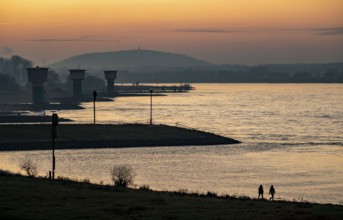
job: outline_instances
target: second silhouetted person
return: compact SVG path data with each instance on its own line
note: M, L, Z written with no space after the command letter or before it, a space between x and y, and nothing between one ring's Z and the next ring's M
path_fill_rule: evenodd
M271 194L270 200L274 200L274 195L276 192L272 184L269 191L270 196Z

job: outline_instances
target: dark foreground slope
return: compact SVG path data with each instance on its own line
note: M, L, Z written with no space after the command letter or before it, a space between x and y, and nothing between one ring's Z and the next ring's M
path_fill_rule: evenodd
M163 125L129 124L117 125L67 124L61 124L58 128L56 144L56 149L103 148L131 147L152 146L169 146L192 145L206 145L229 144L240 143L233 139L209 133L196 130L182 128ZM0 150L10 151L11 150L38 150L51 149L51 133L49 124L33 124L29 125L0 125Z
M343 219L343 206L288 202L278 202L262 201L247 199L237 199L228 197L202 196L189 195L180 193L157 192L145 190L129 189L107 186L94 185L86 183L79 183L63 180L59 180L53 181L45 179L39 179L17 176L10 176L0 175L0 219L12 220L16 219L35 219L35 220L46 219L147 219L151 220L156 219Z

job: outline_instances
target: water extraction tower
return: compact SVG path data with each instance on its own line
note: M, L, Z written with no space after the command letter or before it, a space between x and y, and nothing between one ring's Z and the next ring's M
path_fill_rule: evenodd
M119 71L111 70L106 70L108 71L104 71L105 75L105 79L107 80L107 92L109 93L113 93L114 91L114 82L117 76L117 72Z
M82 80L84 80L85 70L86 69L73 69L68 71L70 71L70 78L73 82L73 96L76 97L80 97L82 94Z
M28 79L32 84L32 103L35 105L43 104L44 102L44 90L43 83L47 81L48 69L50 68L43 68L36 66L38 67L32 68L27 68L28 75Z

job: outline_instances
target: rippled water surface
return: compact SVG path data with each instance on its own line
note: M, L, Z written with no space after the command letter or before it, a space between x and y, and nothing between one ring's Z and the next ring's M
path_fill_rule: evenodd
M244 143L238 145L134 148L120 149L57 150L57 175L83 179L88 178L93 182L110 182L109 170L113 164L128 163L133 166L137 174L135 183L139 185L146 184L156 190L174 190L187 189L191 191L205 192L210 191L222 194L257 196L257 188L262 183L267 191L272 183L277 191L276 198L314 201L325 203L343 203L343 85L335 84L194 84L196 90L186 93L174 93L167 96L153 97L153 122L158 123L183 126L209 131L237 139ZM97 103L97 122L102 123L147 123L149 119L150 97L122 97L110 102ZM39 171L44 175L50 168L50 151L33 151L31 152L0 152L0 167L15 171L19 170L18 163L26 157L30 157L39 164ZM74 119L78 123L92 122L92 103L83 103L84 110L57 112L60 116Z

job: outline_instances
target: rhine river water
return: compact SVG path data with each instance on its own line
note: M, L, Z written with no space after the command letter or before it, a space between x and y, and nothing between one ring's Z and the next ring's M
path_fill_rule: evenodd
M153 97L153 122L157 124L165 124L189 127L212 132L240 140L243 144L233 145L208 146L153 147L116 149L56 150L57 164L56 174L73 178L83 179L88 178L92 182L110 183L110 168L115 164L126 163L132 165L137 174L135 180L136 185L147 185L156 190L187 190L191 192L215 192L219 194L242 195L257 197L258 186L262 184L267 193L271 184L275 186L277 199L343 204L343 84L194 84L195 90L188 93L173 93L166 96ZM97 103L97 123L148 123L149 117L150 97L122 97L110 102ZM50 169L51 151L30 151L25 152L0 152L0 168L19 172L18 164L27 156L38 163L39 172L43 175ZM89 123L93 121L92 103L82 103L86 110L58 111L59 116L73 119L78 123Z

